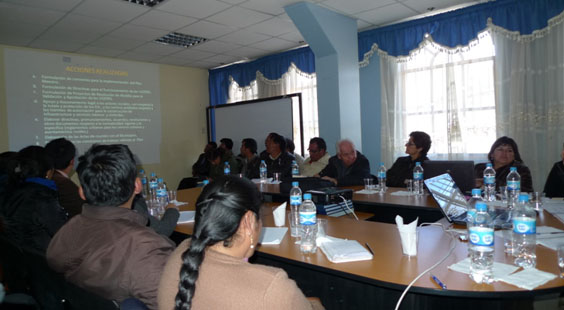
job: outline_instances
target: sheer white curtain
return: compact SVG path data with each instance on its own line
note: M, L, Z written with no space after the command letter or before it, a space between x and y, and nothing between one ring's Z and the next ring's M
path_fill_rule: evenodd
M501 136L505 135L514 138L518 144L520 153L525 163L531 170L535 190L542 191L549 171L554 162L561 160L559 156L564 138L564 12L550 20L547 28L535 31L530 35L521 35L490 25L496 50L495 71L497 135Z
M404 156L404 145L411 131L423 131L431 135L432 143L428 156L433 159L462 159L480 161L486 159L486 154L495 139L495 110L493 68L494 51L491 38L486 31L468 46L448 49L438 45L429 37L408 57L393 57L380 53L380 62L382 86L381 110L382 116L382 158L386 165L390 166L398 156Z
M316 78L315 73L311 74L304 73L300 70L292 63L287 72L278 80L270 80L264 77L261 73L257 71L257 79L251 82L250 86L244 87L240 87L232 78L229 89L229 96L228 103L250 100L297 93L301 93L302 101L303 124L304 134L303 141L305 142L304 149L307 149L308 143L310 139L319 135L317 101ZM297 107L298 102L294 102L294 125L293 127L296 147L301 143L301 138L299 132L299 127L296 122L299 122L299 111ZM301 153L297 148L296 152Z

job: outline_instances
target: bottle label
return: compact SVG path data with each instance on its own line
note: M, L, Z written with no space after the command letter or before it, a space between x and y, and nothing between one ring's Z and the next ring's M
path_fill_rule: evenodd
M469 230L469 239L471 244L479 246L493 246L494 244L494 230L493 228L483 227L471 227Z
M299 175L299 169L297 168L293 168L292 171L292 175Z
M316 214L315 210L314 212L309 211L311 212L299 212L300 224L303 225L311 225L316 224Z
M507 190L515 191L519 191L520 189L520 181L512 180L511 181L507 181Z
M230 168L226 168L228 167L224 168L224 173L225 175L229 175L230 173Z
M157 197L166 197L168 195L167 192L166 188L160 188L162 189L157 189L156 193L157 195Z
M526 235L531 234L535 234L536 232L536 219L528 217L516 217L514 218L513 219L514 233L519 234L524 234Z
M473 223L475 218L476 212L476 210L472 209L474 210L471 210L467 211L467 215L466 219L467 223Z
M142 185L146 185L147 183L147 179L145 178L141 178Z
M156 189L158 184L156 181L152 181L148 183L150 184L149 185L151 189Z
M413 175L413 179L416 180L423 180L423 173L421 172L414 172Z
M484 176L484 184L490 185L495 184L495 176Z
M378 178L380 178L385 179L386 177L386 172L384 171L380 171L382 172L378 172Z
M267 174L265 173L267 173L267 168L265 167L261 167L260 170L261 175L263 173Z
M298 195L294 195L296 196L290 196L290 204L293 205L301 205L302 201L302 197Z

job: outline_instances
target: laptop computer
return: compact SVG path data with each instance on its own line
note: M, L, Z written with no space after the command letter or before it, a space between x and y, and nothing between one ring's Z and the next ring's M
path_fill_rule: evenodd
M424 180L425 185L439 206L442 212L449 222L462 225L466 225L466 219L468 206L468 202L449 173L445 173L440 175ZM506 210L502 209L490 209L489 214L494 220L494 226L497 228L501 227L502 223L508 220Z
M430 160L423 162L424 174L424 179L431 178L445 173L449 173L456 184L464 194L470 194L472 189L475 188L474 165L474 161L463 161L465 160L455 161Z

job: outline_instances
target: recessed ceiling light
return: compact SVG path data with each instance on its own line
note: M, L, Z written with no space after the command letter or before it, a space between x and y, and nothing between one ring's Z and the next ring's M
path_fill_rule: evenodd
M130 3L137 4L145 6L152 7L164 1L165 0L123 0Z
M209 40L205 38L174 32L172 32L164 36L155 40L155 42L167 45L173 45L183 47L190 47L204 42Z

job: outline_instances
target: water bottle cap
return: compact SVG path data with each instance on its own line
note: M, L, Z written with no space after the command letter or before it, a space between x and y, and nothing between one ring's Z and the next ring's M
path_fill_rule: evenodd
M416 166L420 166L422 164L420 162L416 162Z
M303 194L304 201L305 200L311 200L312 196L311 197L311 193L307 193Z
M475 188L476 189L472 189L472 196L481 195L481 189Z
M161 183L163 182L163 179L162 178L158 178L158 182Z
M144 173L144 169L140 169L140 173L143 174Z
M299 186L299 182L295 181L293 182L292 183L293 188L294 187L298 187Z
M228 165L229 164L227 160L225 163L225 165Z
M384 162L380 162L380 166L384 166Z
M151 173L151 177L153 177L157 175L155 174L157 173L153 172Z
M487 163L486 166L488 168L493 167L492 163Z
M483 202L477 202L475 206L477 211L487 211L487 204Z
M261 163L265 163L265 160L261 160Z
M527 193L520 193L518 199L519 202L527 202L529 201L529 197Z
M517 167L510 167L510 171L517 171Z
M202 184L205 185L209 184L209 180L206 179L205 181L204 179Z

